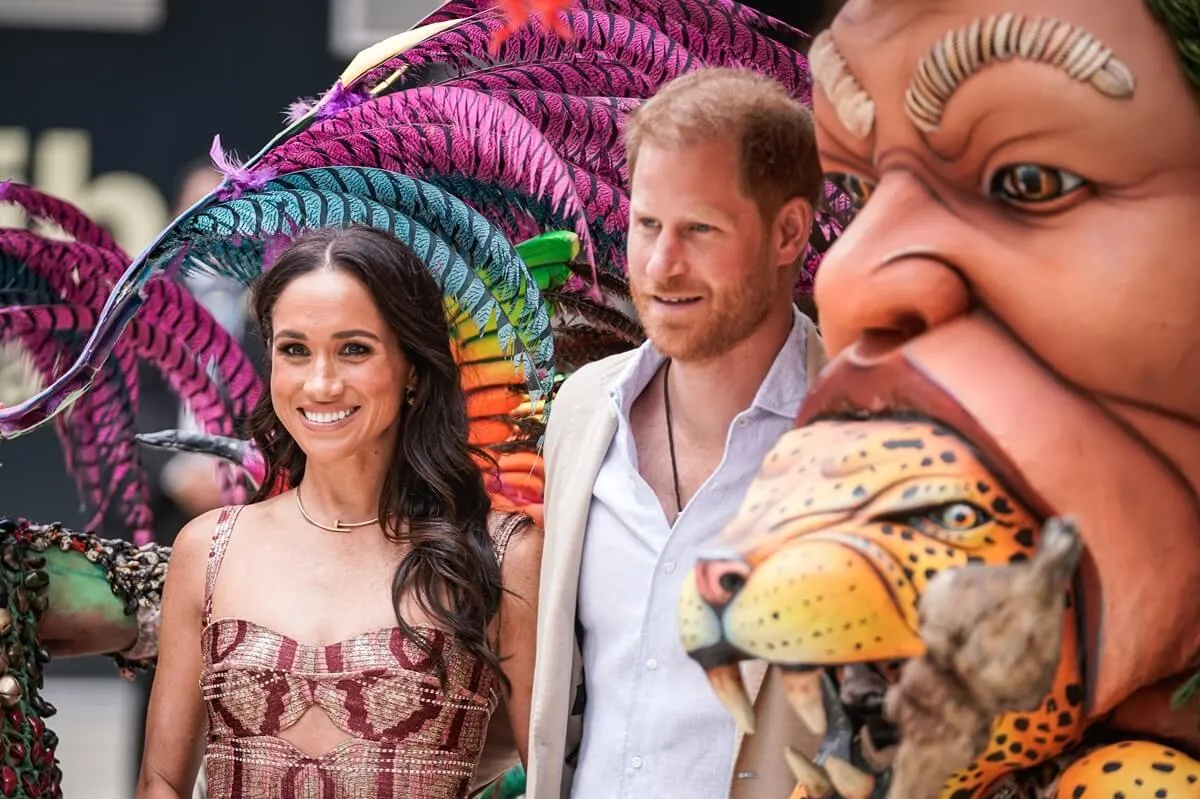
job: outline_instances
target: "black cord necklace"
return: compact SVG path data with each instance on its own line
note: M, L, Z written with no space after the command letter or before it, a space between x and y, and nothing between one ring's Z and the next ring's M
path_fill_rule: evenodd
M676 458L669 391L669 372L672 360L667 359L664 371L663 388L664 404L670 458L678 516L682 511L681 493Z

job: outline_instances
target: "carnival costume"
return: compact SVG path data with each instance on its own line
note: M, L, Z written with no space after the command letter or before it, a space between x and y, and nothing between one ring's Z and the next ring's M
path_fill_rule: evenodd
M494 456L499 469L481 466L496 508L522 510L539 520L543 486L538 446L558 381L583 364L642 343L643 333L632 315L625 273L625 234L628 217L627 170L621 134L622 117L671 78L706 65L746 66L774 76L799 100L810 102L804 34L734 2L598 0L540 3L529 18L512 20L481 2L451 0L415 28L361 53L320 100L294 105L287 127L255 156L240 164L214 144L214 160L226 175L222 185L165 229L130 265L103 232L73 208L11 183L0 197L57 222L72 239L62 242L17 230L0 240L7 308L0 312L0 335L19 343L48 387L23 404L0 411L0 434L14 436L54 421L83 496L98 512L115 502L128 534L146 543L150 527L132 420L138 357L155 361L200 422L202 433L161 432L140 436L145 443L218 455L238 463L251 483L264 479L263 455L233 434L232 419L247 416L263 388L244 352L168 277L175 269L208 271L249 284L296 234L308 229L366 224L388 231L413 248L441 286L471 418L470 439ZM96 552L132 605L156 608L168 550L149 543L141 548L54 530L49 545ZM807 297L820 254L837 235L851 199L829 183L826 210L818 213L796 297ZM26 748L3 752L45 796L57 792L51 739L42 739L35 759ZM8 526L14 567L40 563L41 529L23 524ZM12 661L8 669L21 686L12 702L41 736L34 673ZM34 644L38 623L27 612L13 627ZM42 571L10 596L10 606L47 581ZM480 722L497 702L495 691L479 685ZM287 719L259 716L251 726L267 737ZM452 789L425 786L426 795L459 795L461 774ZM120 581L149 567L153 581ZM520 791L518 769L505 789ZM233 753L230 769L248 765ZM221 740L237 744L235 730Z
M796 425L767 456L738 513L698 562L681 600L678 626L685 646L744 727L754 723L738 678L738 661L753 658L776 664L794 711L823 742L817 751L785 753L799 783L795 796L864 799L1080 799L1084 797L1200 797L1200 719L1194 699L1200 655L1200 610L1191 595L1200 578L1200 398L1195 365L1200 286L1195 260L1200 199L1200 4L1190 0L896 2L850 1L809 49L819 143L827 176L855 194L860 209L823 261L814 291L831 360L802 406Z

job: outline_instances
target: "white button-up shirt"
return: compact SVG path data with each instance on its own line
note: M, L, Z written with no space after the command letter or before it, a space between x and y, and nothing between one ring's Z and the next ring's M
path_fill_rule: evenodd
M610 391L618 427L595 481L582 552L578 612L581 631L586 699L582 742L571 794L574 799L653 799L658 797L717 798L727 796L734 753L735 725L707 683L703 670L684 653L676 627L676 609L683 583L701 549L710 543L738 509L750 482L773 444L792 427L807 386L805 331L798 312L791 332L750 406L735 417L728 431L723 459L671 526L651 488L640 475L630 421L630 408L662 365L665 358L647 341Z

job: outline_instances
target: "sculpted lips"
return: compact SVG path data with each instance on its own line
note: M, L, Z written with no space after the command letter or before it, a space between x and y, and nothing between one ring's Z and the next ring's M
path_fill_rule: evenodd
M740 680L737 661L753 657L780 666L788 699L802 722L825 741L814 763L794 751L787 756L798 779L817 797L835 788L842 797L869 797L884 789L898 733L882 716L883 698L901 663L924 653L917 615L919 599L938 572L975 563L1003 565L1033 556L1040 514L1010 489L1023 483L989 440L953 401L904 361L862 367L845 358L834 365L806 402L799 427L782 438L766 459L739 512L712 550L702 554L680 600L680 632L687 651L707 670L715 691L744 730L754 730L753 711Z

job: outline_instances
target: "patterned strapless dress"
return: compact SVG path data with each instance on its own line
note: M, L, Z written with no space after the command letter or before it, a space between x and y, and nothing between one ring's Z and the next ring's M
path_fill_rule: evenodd
M423 629L447 663L448 681L444 691L425 656L396 628L365 633L324 647L304 644L248 621L210 618L213 587L240 508L224 509L216 527L208 565L203 614L201 687L209 719L205 762L210 799L464 799L483 746L488 723L499 701L499 681L488 668L441 631ZM294 724L315 704L349 737L321 756L308 756L277 734ZM511 516L493 535L498 558L523 517Z

